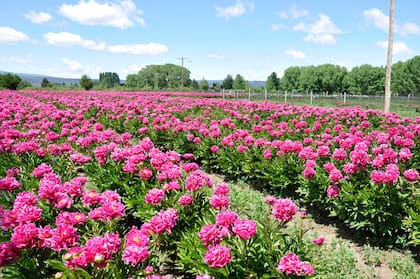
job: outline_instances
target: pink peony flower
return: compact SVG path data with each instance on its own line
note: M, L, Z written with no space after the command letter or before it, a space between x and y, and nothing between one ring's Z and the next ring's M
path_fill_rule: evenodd
M213 145L210 149L212 153L217 153L219 151L219 147L215 145Z
M148 168L145 167L140 170L139 175L143 180L147 180L151 178L153 176L153 172Z
M137 265L139 262L143 262L147 260L150 254L149 249L148 251L148 246L147 246L128 245L124 250L122 256L122 260L129 263L133 267Z
M290 275L292 274L299 275L301 274L302 264L300 260L297 255L292 253L288 253L282 257L279 263L277 268L279 272L286 273L284 274Z
M0 244L0 267L6 266L19 259L21 253L21 249L19 249L11 242L3 242L1 243Z
M228 206L229 208L230 201L229 197L224 195L213 195L210 200L210 205L215 209L221 210L222 209L226 209Z
M38 201L38 199L36 195L30 192L22 191L24 192L20 192L16 197L13 203L13 207L15 208L19 208L25 205L36 205Z
M45 242L50 244L49 248L55 251L60 251L64 249L66 249L72 246L76 245L80 238L78 234L77 235L77 230L73 226L65 224L58 224L56 229L52 229L51 234L52 232L51 240Z
M275 196L270 196L272 195L268 196L265 198L265 202L270 205L273 205L277 199Z
M25 248L32 248L36 247L37 238L38 234L38 229L34 223L27 223L29 224L24 224L16 226L13 231L11 238L11 242L15 247L20 249Z
M340 148L338 148L333 151L332 158L337 161L342 161L346 159L347 158L347 154L345 150L346 149Z
M215 189L214 192L215 195L228 195L230 191L230 189L227 183L221 182L223 183L218 184Z
M199 167L197 163L187 163L183 165L182 164L182 168L186 173L190 173L191 172L199 169Z
M191 195L187 194L182 196L178 199L178 203L183 206L187 206L191 205L194 201L193 197Z
M145 202L146 204L157 205L161 203L163 199L165 194L164 190L155 188L152 188L154 189L149 190L145 197Z
M226 210L228 211L223 211L219 212L216 216L216 225L228 228L230 228L233 223L238 219L238 215L236 212L230 211Z
M315 271L311 265L306 263L301 262L299 258L296 254L290 253L288 253L282 257L277 267L278 271L284 273L288 275L295 275L300 276L311 275L315 273Z
M76 246L77 247L72 247L65 253L63 257L64 263L69 269L81 268L85 268L89 263L88 263L85 255L85 251L84 247L80 247Z
M320 238L317 238L311 241L313 242L313 243L317 245L321 245L323 244L325 239L322 237L318 237Z
M309 180L310 179L311 179L316 176L316 172L314 168L306 167L303 172L304 177Z
M86 217L83 213L79 212L71 212L63 211L59 213L56 218L56 222L54 222L58 225L59 224L73 225L72 226L76 225L80 225L84 223L86 219Z
M93 190L89 190L82 193L82 202L84 206L88 206L96 204L98 204L101 200L100 194L97 191Z
M298 208L293 201L287 198L283 199L279 199L274 202L273 207L272 213L276 218L277 219L281 221L288 221L292 219L296 212L297 212Z
M8 192L12 191L21 187L21 183L18 181L13 177L6 177L0 179L0 190L8 191Z
M263 153L263 157L268 160L272 158L272 150L270 149L265 149Z
M255 235L257 229L256 224L253 220L236 220L233 225L232 232L239 237L244 240L248 240L249 239Z
M144 270L146 274L150 274L153 273L154 270L152 266L148 265L149 266L146 266Z
M205 262L211 267L214 268L222 268L227 264L232 261L231 251L228 247L220 245L215 245L217 246L211 246L208 250L204 257Z
M164 211L162 210L155 215L155 216L151 218L150 224L150 228L153 233L158 234L162 234L166 231L169 235L170 234L172 229L176 224L179 218L178 213L176 210L177 209L169 208L168 209Z
M330 198L334 198L338 197L340 192L338 187L334 185L332 185L328 187L327 192L327 196Z
M405 179L411 182L414 182L418 180L419 178L419 172L417 170L413 169L408 169L403 172L403 177L404 175Z
M221 243L222 239L222 233L217 226L218 225L213 224L203 225L198 235L199 237L205 246L207 247L210 245L216 245Z
M44 175L44 174L48 173L53 172L53 170L51 166L44 163L42 163L32 171L32 175L38 178L42 178Z
M377 184L380 184L384 182L385 174L383 171L377 170L373 170L370 175L370 177L371 181Z
M343 176L341 172L341 171L336 168L335 168L331 170L329 174L329 178L332 183L336 184L340 182L343 178Z
M395 164L388 164L386 167L384 179L384 182L391 185L396 183L397 182L400 175L400 172L398 166Z

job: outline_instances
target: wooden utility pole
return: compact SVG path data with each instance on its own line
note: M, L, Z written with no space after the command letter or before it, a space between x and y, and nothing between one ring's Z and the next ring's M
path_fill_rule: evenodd
M177 59L181 60L181 90L183 90L184 82L184 60L189 59L185 57L181 57Z
M390 109L391 99L391 80L392 58L393 45L394 25L394 8L395 2L394 0L390 0L390 4L389 25L388 41L387 60L386 70L385 85L384 107L384 113L389 113Z

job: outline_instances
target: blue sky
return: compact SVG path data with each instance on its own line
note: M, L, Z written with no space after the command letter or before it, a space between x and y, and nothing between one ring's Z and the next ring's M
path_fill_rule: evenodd
M315 65L330 63L350 68L364 64L385 65L388 27L389 0L303 0L297 1L273 0L217 0L213 1L201 0L56 0L14 0L3 6L0 12L0 70L15 72L43 74L52 76L80 78L84 74L97 79L100 72L110 71L117 72L122 80L130 73L136 73L145 65L171 63L181 65L181 57L185 57L184 64L191 72L191 77L200 80L224 79L227 74L240 74L248 80L264 80L274 71L280 76L287 67L299 65ZM394 39L394 61L403 61L420 54L420 0L396 0L395 13L396 31Z

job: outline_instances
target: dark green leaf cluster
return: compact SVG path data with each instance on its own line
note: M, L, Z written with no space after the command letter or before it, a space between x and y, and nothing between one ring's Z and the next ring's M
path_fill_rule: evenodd
M103 72L105 73L100 73L99 78L99 85L105 88L111 88L115 86L119 86L120 84L120 79L117 73L113 72Z
M349 71L344 67L338 65L326 64L315 66L295 66L287 68L284 72L283 76L280 80L280 87L282 91L293 92L311 92L332 94L345 92L353 94L370 94L368 95L382 94L385 89L385 68L365 64L354 67ZM393 94L403 95L414 94L420 94L420 56L416 56L404 62L399 61L392 66L392 74L391 87ZM276 76L273 72L267 79L266 89L271 92L277 91Z
M90 90L93 86L93 82L87 75L83 75L80 80L80 86L84 88L86 90Z
M190 78L190 72L187 68L172 64L167 64L163 65L149 65L141 70L136 74L131 74L127 76L125 85L128 89L137 90L157 90L180 89L186 87L190 87L192 82Z
M15 90L18 88L20 81L21 83L21 78L17 75L9 73L8 73L4 75L0 75L0 88L5 88L13 90Z

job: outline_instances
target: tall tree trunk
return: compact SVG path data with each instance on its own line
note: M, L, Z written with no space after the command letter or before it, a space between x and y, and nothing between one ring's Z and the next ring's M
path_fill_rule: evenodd
M390 0L389 26L388 40L387 61L386 69L385 86L384 108L384 113L389 113L390 109L391 99L391 80L392 58L393 45L394 25L394 6L395 6L394 0Z

